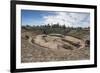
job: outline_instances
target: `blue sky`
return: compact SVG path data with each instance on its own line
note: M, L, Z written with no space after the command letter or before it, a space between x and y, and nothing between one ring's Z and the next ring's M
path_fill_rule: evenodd
M80 27L86 27L90 26L90 13L84 13L80 12L82 13L77 12L79 13L73 12L68 12L54 11L46 11L32 10L21 10L21 21L22 25L31 25L31 26L35 25L39 25L50 24L50 25L58 23L61 25L65 25L64 24L67 26Z

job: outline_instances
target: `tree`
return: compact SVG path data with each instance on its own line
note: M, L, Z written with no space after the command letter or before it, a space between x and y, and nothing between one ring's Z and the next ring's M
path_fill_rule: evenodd
M64 29L66 29L65 23L62 27Z

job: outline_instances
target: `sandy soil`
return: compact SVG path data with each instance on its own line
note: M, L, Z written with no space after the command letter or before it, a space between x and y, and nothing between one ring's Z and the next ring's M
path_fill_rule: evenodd
M35 34L31 32L26 32L28 33L22 33L21 46L22 44L21 49L21 62L25 63L26 62L39 62L54 61L61 61L76 60L85 60L90 58L90 49L89 47L85 47L85 43L84 41L74 37L70 36L64 36L63 38L61 37L47 35L41 34L42 35L38 34ZM66 42L67 41L71 41L73 43L79 43L80 45L81 46L77 47L68 42ZM26 39L25 35L28 35L28 38ZM67 40L65 42L61 39ZM66 49L66 46L69 46L69 48L67 47Z

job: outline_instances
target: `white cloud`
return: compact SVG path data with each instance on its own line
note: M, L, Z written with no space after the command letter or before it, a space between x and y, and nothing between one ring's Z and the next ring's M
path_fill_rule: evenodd
M90 17L89 13L82 13L68 12L53 12L53 15L47 15L43 17L44 19L44 23L47 24L54 24L59 23L60 25L64 25L65 24L67 26L79 27L77 26L84 27L89 26Z

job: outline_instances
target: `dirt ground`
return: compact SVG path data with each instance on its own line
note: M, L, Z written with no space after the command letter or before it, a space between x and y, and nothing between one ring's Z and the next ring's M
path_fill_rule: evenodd
M61 36L60 34L56 34L52 36L50 35L39 34L39 33L37 34L33 32L29 31L31 32L22 31L21 38L21 61L22 63L31 62L41 62L56 61L62 61L77 60L86 60L90 59L90 47L85 46L85 41L71 36Z

